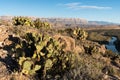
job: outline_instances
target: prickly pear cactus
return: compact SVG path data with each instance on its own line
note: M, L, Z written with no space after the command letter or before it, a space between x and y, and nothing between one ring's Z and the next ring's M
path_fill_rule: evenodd
M20 25L25 26L23 25L30 26L34 26L32 20L30 18L26 17L25 17L17 16L19 17L15 17L11 20L13 20L13 25L17 25L16 26Z
M87 38L88 34L88 33L83 30L79 28L78 28L76 29L75 29L73 33L77 38L77 39L84 40Z
M39 29L39 28L50 29L51 27L51 25L47 22L42 22L39 18L34 21L34 26Z
M20 57L19 62L20 67L21 65L22 71L20 71L24 74L29 75L27 74L32 75L36 74L37 73L35 72L41 68L41 65L38 65L33 62L32 58L30 58Z
M21 70L22 73L28 75L32 75L37 74L36 71L42 71L39 73L42 73L45 77L48 74L58 74L65 71L66 70L70 70L68 69L73 68L74 60L75 58L73 54L71 53L73 52L65 52L62 46L66 44L62 44L61 46L60 42L53 38L46 35L33 33L27 33L23 38L22 36L23 40L23 41L21 40L19 44L16 44L16 51L18 55L17 56L17 60L20 66ZM18 47L21 50L22 54L17 51Z

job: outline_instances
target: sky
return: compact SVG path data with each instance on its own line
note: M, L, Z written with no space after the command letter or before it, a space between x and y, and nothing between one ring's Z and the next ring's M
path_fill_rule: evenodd
M0 3L0 16L27 16L40 17L44 17L49 18L54 17L71 18L81 18L93 21L105 21L117 23L120 23L120 0L1 0Z

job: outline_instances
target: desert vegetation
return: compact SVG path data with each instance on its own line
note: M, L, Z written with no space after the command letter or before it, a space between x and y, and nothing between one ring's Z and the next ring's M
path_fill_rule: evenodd
M12 26L8 25L1 26L0 29L1 29L0 33L2 33L5 29L5 32L1 38L0 49L1 53L0 54L0 67L1 65L0 71L4 72L0 72L0 76L1 80L32 80L119 80L120 78L120 58L119 54L116 54L111 51L106 49L104 45L108 43L108 42L112 36L116 36L118 39L118 41L114 43L118 46L120 46L118 44L120 39L119 33L118 35L119 30L86 30L86 31L82 28L78 27L66 28L54 28L50 23L41 21L40 19L33 20L27 17L14 17L12 20Z

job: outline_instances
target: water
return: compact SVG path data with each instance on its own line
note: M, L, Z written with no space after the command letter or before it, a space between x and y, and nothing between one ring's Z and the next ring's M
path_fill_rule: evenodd
M109 44L106 45L106 47L108 50L112 50L113 52L118 53L118 52L114 44L114 42L118 39L116 37L112 37L110 41L109 40Z

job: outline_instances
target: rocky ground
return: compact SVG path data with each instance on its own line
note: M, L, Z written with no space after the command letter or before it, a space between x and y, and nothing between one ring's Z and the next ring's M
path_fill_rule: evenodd
M13 69L16 65L15 66L14 61L9 53L9 47L8 49L4 47L11 44L12 43L9 39L9 35L13 35L9 32L11 32L10 29L11 31L10 27L8 27L3 25L1 26L0 27L0 80L28 80L30 79L25 76L17 72L12 71L12 67Z
M67 36L63 36L57 35L58 36L53 36L57 38L60 37L66 42L67 48L66 46L65 50L70 50L74 49L77 53L79 50L79 53L83 53L85 52L84 46L89 44L90 45L94 45L92 44L96 45L99 50L100 53L103 53L104 56L105 53L105 57L104 57L101 55L97 54L91 55L93 56L89 58L89 59L84 56L81 54L80 55L80 60L84 62L89 65L89 64L93 64L94 65L92 62L92 60L96 62L95 63L98 61L100 61L100 64L103 64L101 63L103 60L104 64L102 65L107 65L108 67L104 67L103 73L101 72L100 72L102 76L102 80L120 80L120 58L114 59L114 60L108 57L112 55L107 55L107 58L106 55L106 50L104 45L100 45L94 42L88 41L80 42L82 43L76 46L75 40L74 39ZM31 78L22 74L21 73L17 71L13 71L13 68L16 68L17 70L16 64L13 58L14 56L14 54L13 56L9 49L11 44L13 43L9 40L10 36L10 35L14 35L11 30L12 30L12 27L4 26L0 26L0 80L31 80ZM86 78L81 78L80 72L76 73L76 75L73 75L73 73L78 71L83 68L78 68L73 70L72 70L69 72L65 74L64 79L65 80L66 80L66 76L75 76L79 78L75 78L71 77L71 79L76 80L80 79L83 80ZM112 68L113 72L113 73L107 69L109 69L110 66ZM91 78L91 79L88 80L95 80ZM91 68L95 68L91 66L90 68ZM88 69L89 69L89 68L85 68ZM97 71L92 71L95 72ZM79 41L78 43L80 43ZM93 70L95 69L91 69ZM92 72L91 74L93 74ZM82 65L82 62L81 63Z

